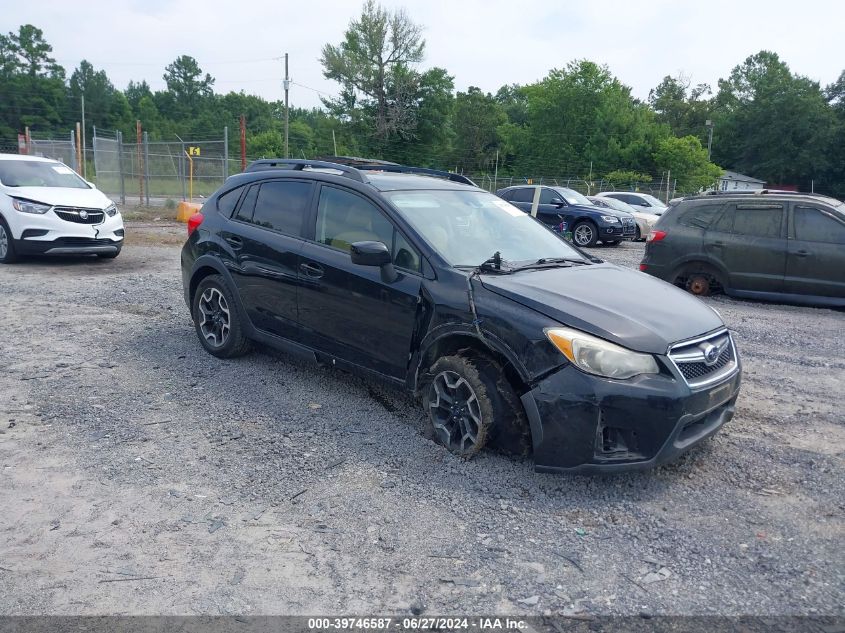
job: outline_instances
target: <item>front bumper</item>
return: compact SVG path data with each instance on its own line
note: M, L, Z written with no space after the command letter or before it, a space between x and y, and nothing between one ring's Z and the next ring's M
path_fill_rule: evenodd
M697 390L689 388L679 375L645 375L626 380L612 380L589 375L570 365L566 366L544 379L532 390L521 396L530 423L534 451L535 467L538 472L601 473L648 469L667 463L714 433L733 417L741 380L741 367L737 358L737 371L719 382Z
M122 235L113 238L69 237L60 237L52 240L34 239L23 239L15 242L15 250L22 255L72 255L116 253L122 248L123 240Z
M636 236L636 225L632 224L631 226L609 225L602 224L597 227L599 235L597 240L607 240L612 241L634 239Z

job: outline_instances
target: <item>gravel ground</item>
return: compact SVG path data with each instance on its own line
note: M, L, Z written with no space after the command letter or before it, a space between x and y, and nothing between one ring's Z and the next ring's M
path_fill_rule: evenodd
M735 334L747 370L736 417L721 433L674 464L647 473L608 477L536 475L531 462L490 453L465 463L428 440L421 409L405 394L351 375L307 365L281 354L260 352L229 362L205 354L195 337L181 293L178 246L185 227L162 224L128 226L129 242L118 260L32 260L0 268L0 488L3 498L0 526L0 614L313 614L320 613L471 614L843 614L845 579L842 391L845 380L843 312L710 298ZM594 251L620 265L637 266L643 246L629 244Z

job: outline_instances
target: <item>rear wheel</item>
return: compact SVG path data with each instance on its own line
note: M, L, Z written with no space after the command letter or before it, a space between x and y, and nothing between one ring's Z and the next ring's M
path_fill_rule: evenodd
M584 247L591 247L595 246L598 240L598 232L596 227L591 221L582 221L575 224L572 231L573 241L577 246Z
M470 458L477 454L488 444L494 444L510 452L527 455L530 445L530 435L524 411L514 390L506 378L503 368L491 359L465 350L457 355L440 358L429 370L431 380L423 392L423 402L432 425L435 439L452 452L465 458Z
M0 219L0 263L14 263L17 259L17 255L15 251L13 238L11 232L6 224L4 220Z
M193 317L196 331L202 345L210 353L221 358L229 358L246 354L251 344L244 334L238 311L232 295L221 275L211 275L200 281L193 298Z
M641 233L639 226L636 227L636 232L635 236L634 241L639 241L643 239Z
M694 274L688 277L686 283L686 289L693 294L699 296L708 296L711 292L711 282L709 276L699 273L698 274Z

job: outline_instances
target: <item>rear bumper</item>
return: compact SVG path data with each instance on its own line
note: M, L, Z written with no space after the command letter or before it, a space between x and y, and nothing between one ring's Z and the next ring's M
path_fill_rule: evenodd
M733 417L741 381L741 368L738 363L736 372L715 384L699 390L691 390L680 377L663 375L641 376L625 381L615 381L588 375L570 365L549 376L521 398L530 423L534 449L535 469L539 472L578 473L610 473L653 468L671 461L716 432Z

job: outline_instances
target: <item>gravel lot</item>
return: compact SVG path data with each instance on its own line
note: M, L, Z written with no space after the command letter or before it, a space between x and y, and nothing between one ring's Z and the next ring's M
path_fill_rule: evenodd
M32 260L0 268L0 431L0 614L272 614L369 613L422 614L845 614L845 557L843 553L845 336L843 312L710 298L735 334L747 371L736 417L720 434L673 465L643 474L595 478L534 474L532 462L489 453L467 463L451 456L428 439L421 409L405 394L342 372L310 366L280 354L261 352L230 362L206 355L196 340L181 293L179 250L185 227L163 223L128 225L129 242L118 260ZM637 266L642 244L594 250L620 265Z

